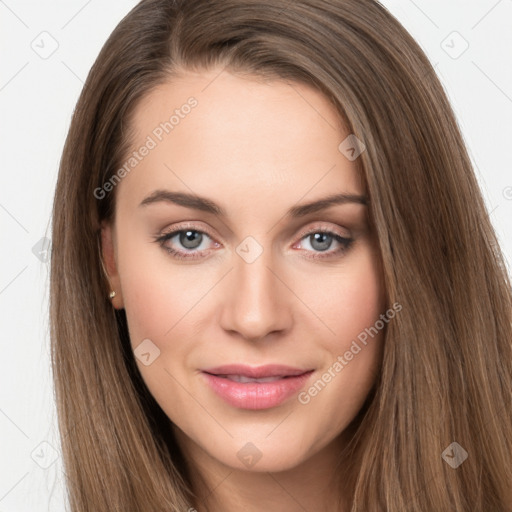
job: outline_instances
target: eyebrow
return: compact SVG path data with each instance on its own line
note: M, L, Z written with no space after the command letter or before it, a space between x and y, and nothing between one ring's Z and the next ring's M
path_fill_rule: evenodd
M155 190L141 202L139 206L144 206L160 202L172 203L181 206L202 211L223 217L227 216L226 211L220 206L210 199L196 195L182 192L174 192L166 190ZM334 205L354 203L364 205L368 205L368 198L363 195L341 193L328 196L324 198L290 208L285 216L296 218L305 216L327 208Z

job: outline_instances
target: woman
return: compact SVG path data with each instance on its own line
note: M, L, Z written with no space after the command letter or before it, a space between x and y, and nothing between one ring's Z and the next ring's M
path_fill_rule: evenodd
M119 23L97 58L77 105L62 158L54 204L51 303L53 369L71 510L218 511L243 510L422 511L511 511L512 296L509 278L451 107L428 59L404 28L377 1L336 0L260 1L143 0Z

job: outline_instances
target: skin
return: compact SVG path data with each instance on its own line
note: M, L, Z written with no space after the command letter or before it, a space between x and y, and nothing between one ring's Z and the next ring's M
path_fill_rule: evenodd
M199 369L229 363L241 363L256 366L273 362L315 370L304 390L317 381L350 346L353 340L385 312L381 265L374 237L369 227L366 205L351 203L335 205L300 218L286 218L287 209L337 193L365 194L364 184L354 164L337 147L348 135L331 104L318 91L299 83L268 82L215 69L208 72L185 73L177 80L161 85L146 96L135 110L133 149L139 148L158 125L193 95L199 103L116 187L116 221L104 224L102 233L103 255L111 286L117 293L112 305L126 310L133 349L147 338L161 353L148 367L136 359L145 384L172 422L172 429L191 467L200 510L224 511L255 510L337 510L336 501L348 499L335 480L334 466L340 459L338 454L349 438L347 428L367 398L382 358L382 330L306 405L294 396L275 408L253 411L239 409L227 404L206 386ZM184 229L207 230L195 253L201 256L193 260L176 260L154 238L163 233L188 222ZM227 210L227 218L163 201L139 207L142 200L157 189L187 192L210 198ZM334 239L325 251L304 230L321 228L355 241L345 252L334 253L344 245ZM248 235L257 240L263 251L250 265L235 250ZM236 455L249 442L256 446L262 457L249 468ZM186 252L178 234L164 245Z

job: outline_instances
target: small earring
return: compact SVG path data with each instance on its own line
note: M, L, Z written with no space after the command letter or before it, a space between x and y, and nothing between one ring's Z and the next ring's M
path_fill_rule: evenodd
M109 295L109 297L111 300L116 296L116 292L115 291L111 291Z

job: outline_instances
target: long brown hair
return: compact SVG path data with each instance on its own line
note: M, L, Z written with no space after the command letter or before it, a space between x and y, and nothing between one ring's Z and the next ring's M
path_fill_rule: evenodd
M430 62L414 39L378 1L369 0L143 0L118 24L101 51L88 76L75 110L61 161L53 208L50 305L52 362L66 481L71 511L185 511L192 507L202 510L192 490L187 463L169 430L169 421L143 383L131 352L124 310L112 310L98 250L100 221L114 218L115 191L98 200L94 192L118 171L129 147L131 115L137 102L157 85L171 80L180 71L209 69L215 66L256 76L307 83L326 95L347 128L367 146L357 161L367 185L371 216L378 242L388 303L400 303L403 309L387 327L382 365L370 400L360 417L344 463L352 468L350 511L470 511L495 512L512 510L512 295L509 277L452 108ZM459 449L454 442L464 449L468 458L456 468L446 461Z

